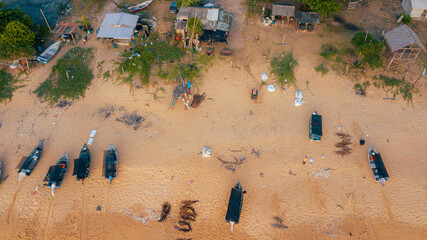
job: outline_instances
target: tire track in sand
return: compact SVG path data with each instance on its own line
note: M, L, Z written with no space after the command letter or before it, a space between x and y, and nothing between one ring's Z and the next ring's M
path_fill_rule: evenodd
M43 239L47 239L48 227L49 221L52 214L54 202L54 199L52 199L51 203L49 205L48 211L48 215L47 215L44 227Z
M18 195L22 187L23 183L24 180L23 180L19 183L18 188L14 194L13 198L8 210L6 220L7 224L10 224L10 220L11 216L13 213L14 207L17 199L17 195Z
M81 207L82 214L80 226L80 240L85 239L85 237L87 230L87 226L86 222L87 222L85 211L85 210L87 203L87 199L85 193L86 188L84 184L83 191L82 208Z
M110 184L108 196L107 208L106 209L106 214L109 214L110 213L111 199L112 192L111 188L111 184ZM106 234L108 231L108 236L109 234L109 228L108 230L109 224L109 218L111 217L107 216L106 215L106 220L104 230L105 228L104 232L104 236L103 238L104 240L108 238L106 238Z

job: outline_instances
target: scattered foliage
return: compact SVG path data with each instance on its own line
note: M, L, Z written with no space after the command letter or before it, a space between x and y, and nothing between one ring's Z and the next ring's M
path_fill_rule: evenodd
M277 81L282 87L286 84L290 85L294 85L296 84L296 80L294 72L295 67L298 66L298 62L294 59L292 52L286 53L288 54L283 53L279 56L278 57L274 57L270 64L271 66L271 73L276 76Z
M0 35L0 49L1 53L0 58L3 59L11 59L28 58L33 56L35 52L34 44L35 42L35 34L30 30L28 26L18 21L12 21L7 24L4 30Z
M92 49L84 49L77 47L71 50L60 59L52 69L52 73L50 75L34 92L40 98L42 98L47 101L52 105L62 99L74 100L84 96L86 89L89 87L94 76L91 69L88 67L93 59Z
M194 37L197 33L199 36L203 34L203 27L199 18L193 17L189 19L187 24L188 32L191 33L194 31Z
M404 15L404 16L401 21L403 24L407 24L411 23L412 19L413 18L409 15L407 15L401 14L403 15Z
M21 81L17 79L19 78L15 78L10 74L4 70L0 70L0 103L5 102L12 99L13 93L15 90L24 86L20 86L16 85Z
M382 65L381 55L384 50L384 44L378 40L375 39L370 33L360 32L355 34L351 40L351 44L356 47L356 52L358 55L358 59L355 63L355 66L359 68L365 68L368 64L372 69L380 68Z
M414 93L416 93L416 90L412 84L408 82L406 82L404 78L400 79L387 77L387 76L380 75L379 77L374 77L374 79L378 81L373 86L380 87L387 90L385 91L391 91L393 94L393 98L396 98L397 95L401 95L403 99L407 101L412 103L412 98Z
M328 73L329 71L329 69L323 64L321 64L316 67L315 68L316 72L318 72L322 74L320 75L324 75Z

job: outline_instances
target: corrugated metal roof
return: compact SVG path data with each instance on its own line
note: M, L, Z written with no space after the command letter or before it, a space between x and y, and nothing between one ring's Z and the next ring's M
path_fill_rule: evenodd
M401 48L403 48L415 43L421 47L425 52L427 50L426 49L423 44L418 37L417 34L406 25L401 25L398 27L393 29L385 34L387 43L390 48L391 51L393 52Z
M427 9L427 0L411 0L413 10L414 9Z
M288 16L293 17L295 14L295 6L288 5L284 4L272 4L272 15L275 16Z
M297 23L314 23L318 24L320 23L319 19L319 15L317 13L311 12L301 12L297 11L296 13Z
M183 7L178 10L177 17L178 22L191 19L190 18L196 17L200 20L204 30L221 30L225 31L230 30L227 28L229 20L231 23L231 16L225 15L229 13L224 11L218 8L196 7ZM179 24L175 24L176 28L183 27ZM225 17L226 19L227 22L225 22Z
M112 14L106 14L104 19L98 32L97 37L105 38L124 39L131 39L132 33L135 27L139 17L135 15L123 13L114 13Z

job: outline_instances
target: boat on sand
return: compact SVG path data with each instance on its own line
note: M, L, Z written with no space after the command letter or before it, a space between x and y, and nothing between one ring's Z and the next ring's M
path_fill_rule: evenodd
M60 188L60 187L65 176L65 174L68 168L68 156L66 152L64 152L62 156L58 160L56 165L50 167L48 172L44 180L42 181L47 182L45 185L51 188L52 190L52 194L54 197L54 189L56 188Z

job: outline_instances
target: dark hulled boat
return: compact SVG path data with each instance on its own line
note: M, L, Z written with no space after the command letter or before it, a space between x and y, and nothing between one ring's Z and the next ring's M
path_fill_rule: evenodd
M45 185L51 188L52 190L52 194L54 197L54 189L56 188L60 188L60 187L65 176L65 174L68 168L68 156L66 152L64 152L62 156L59 159L56 165L50 167L48 172L44 180L42 181L47 182Z
M82 180L87 179L89 175L90 167L91 160L90 151L86 143L82 148L80 153L79 158L74 160L74 166L73 175L76 175L76 180Z
M108 149L105 154L104 170L105 178L111 179L110 180L110 184L113 180L113 179L117 177L118 159L118 155L116 150L113 144L111 143L108 148Z
M17 167L19 176L19 180L21 180L26 176L30 176L32 172L36 166L39 161L43 151L44 146L44 142L42 139L39 143L31 153L28 157L23 157L21 161L18 165Z

